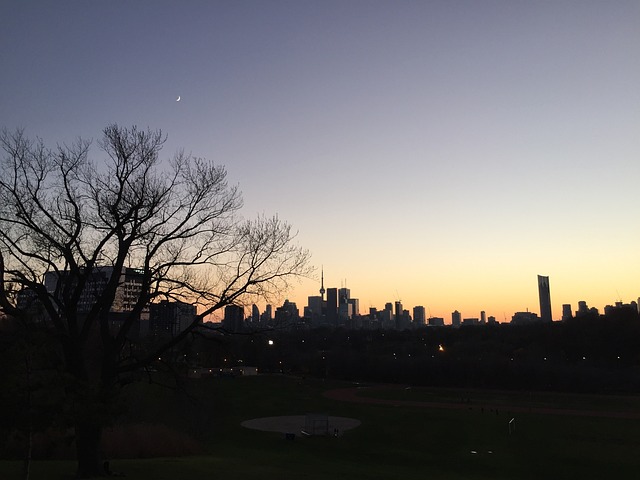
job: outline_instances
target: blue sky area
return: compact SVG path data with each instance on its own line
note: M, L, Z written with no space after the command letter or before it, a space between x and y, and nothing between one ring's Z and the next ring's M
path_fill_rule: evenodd
M561 315L561 304L583 300L599 308L618 300L637 300L640 292L640 2L636 1L283 1L0 1L0 127L22 127L53 145L81 137L97 139L108 122L161 129L170 136L163 152L168 158L179 148L226 165L230 180L244 192L246 217L277 214L299 230L298 242L311 250L315 266L324 265L326 287L348 285L363 310L400 298L407 309L419 304L450 321L451 310L460 310L464 317L478 317L481 309L501 320L520 310L538 311L536 274L549 275L555 319ZM319 281L304 281L285 294L301 306L319 289Z

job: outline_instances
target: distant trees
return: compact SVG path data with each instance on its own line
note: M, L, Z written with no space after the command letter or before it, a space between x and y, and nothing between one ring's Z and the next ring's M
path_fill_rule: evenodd
M1 132L0 139L3 155L0 162L0 307L5 314L48 335L56 344L66 382L64 392L75 430L79 477L88 477L103 474L99 453L102 428L108 420L108 404L134 372L148 365L195 330L209 314L247 297L266 296L285 290L291 278L309 273L309 252L295 244L290 226L276 217L242 221L238 214L243 202L238 188L228 185L225 168L180 152L163 165L159 155L166 138L161 132L113 125L106 127L98 144L103 154L99 161L91 158L91 142L82 140L50 150L42 141L29 139L22 130ZM162 300L179 300L197 305L198 313L189 326L176 336L159 344L131 345L132 332L149 303ZM127 292L127 308L122 307L123 278L128 269L135 269L137 287ZM99 288L95 288L95 271L108 272ZM117 305L121 315L115 323L112 314Z
M269 337L275 342L267 351L266 342L258 342L249 337L232 337L215 351L233 364L241 358L263 370L278 369L289 373L363 382L390 383L445 387L544 390L602 393L625 392L640 392L640 317L631 311L625 318L615 316L559 322L518 325L508 324L453 327L425 327L410 331L384 330L355 330L321 327L316 329L271 332Z

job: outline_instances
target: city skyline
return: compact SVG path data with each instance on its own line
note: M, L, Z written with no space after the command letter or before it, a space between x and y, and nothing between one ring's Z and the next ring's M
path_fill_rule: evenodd
M392 296L378 304L367 305L362 302L362 296L358 295L359 290L348 288L351 294L351 298L356 298L359 302L359 314L363 316L368 315L370 306L379 311L383 310L387 303L401 302L404 310L409 311L413 318L413 308L422 306L425 310L426 319L433 318L443 318L445 325L451 325L454 312L459 314L461 320L468 318L481 318L483 313L485 318L492 317L499 323L510 323L514 314L521 312L529 312L537 314L541 321L548 321L548 317L543 317L543 311L540 287L546 285L546 295L553 299L555 295L555 289L550 287L550 277L538 275L531 282L532 295L536 298L536 303L531 306L527 306L507 312L506 310L499 312L482 307L477 310L463 309L454 305L447 311L434 312L427 302L415 303L407 302L396 296ZM605 299L603 303L593 303L584 295L579 298L562 301L551 301L551 321L559 321L563 319L563 314L568 304L573 317L580 310L580 304L597 309L600 314L604 313L605 307L614 305L618 302L629 304L633 302L640 304L640 296L625 297L616 296ZM308 292L308 295L296 296L289 295L284 301L289 301L295 303L302 318L304 308L309 302L309 297L322 296L322 290L326 291L330 289L337 290L346 288L347 282L343 279L340 288L323 282L325 273L323 268L321 281L318 292ZM273 308L279 307L281 303L271 304Z
M562 305L583 300L600 309L616 300L631 301L640 295L640 223L635 220L640 199L640 94L640 4L636 1L525 2L485 1L437 2L333 0L321 1L176 2L172 1L98 2L36 1L3 3L0 19L0 128L24 128L29 137L40 136L49 146L98 137L108 123L163 130L168 136L162 156L168 159L179 149L227 166L230 181L243 191L245 218L276 214L292 225L299 243L311 251L319 278L295 282L281 296L302 305L320 289L320 265L324 265L324 284L339 287L345 279L363 310L400 299L407 306L421 305L448 322L454 309L474 318L484 311L502 321L518 311L539 311L536 274L552 278L551 307L555 320L561 317Z

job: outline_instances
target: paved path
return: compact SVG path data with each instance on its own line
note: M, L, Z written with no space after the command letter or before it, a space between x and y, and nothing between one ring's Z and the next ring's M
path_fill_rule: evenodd
M324 397L335 400L356 403L402 406L429 408L452 409L458 410L471 408L489 410L497 410L501 412L541 414L554 415L633 419L640 419L640 412L626 411L615 411L570 409L543 407L535 407L511 405L494 405L483 403L458 403L432 402L375 398L366 396L366 392L372 389L367 387L351 387L331 390L324 392ZM404 389L404 386L394 385L376 386L375 389Z

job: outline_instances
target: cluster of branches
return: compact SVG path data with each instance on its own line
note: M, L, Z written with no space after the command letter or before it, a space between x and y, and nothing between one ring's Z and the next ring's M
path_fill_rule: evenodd
M149 303L161 299L181 300L199 305L199 313L190 329L209 314L248 295L268 295L284 290L291 275L307 274L308 252L292 244L291 227L276 217L242 221L237 214L243 203L237 187L228 185L225 168L180 152L171 159L166 169L161 169L159 153L165 141L163 133L110 125L98 145L107 156L104 164L89 160L90 142L79 140L71 145L48 149L41 140L32 141L21 130L11 133L4 130L0 136L0 143L5 153L2 163L3 176L0 180L0 305L6 313L17 318L25 318L25 311L16 307L14 286L34 292L57 332L75 342L84 342L97 322L104 336L108 337L106 318L113 304L120 277L114 274L80 323L77 305L95 269L110 265L116 273L130 266L142 272L142 289L136 303L117 334L111 336L117 350L121 348L134 321ZM51 273L58 279L55 291L46 291L44 276Z
M0 311L26 325L34 322L34 314L60 345L65 371L78 382L98 392L118 382L121 375L144 366L197 328L205 317L229 304L277 295L288 288L289 279L310 274L308 251L296 245L291 227L277 217L245 220L238 215L243 203L237 186L229 186L225 167L179 152L163 163L159 155L167 137L161 132L113 125L106 126L98 145L102 155L92 159L92 142L79 139L71 144L48 148L41 139L30 139L23 130L1 131L0 188ZM189 326L176 337L130 356L124 352L133 327L149 304L163 300L181 301L196 305L198 312ZM139 293L116 326L109 319L127 268L135 268L141 283ZM96 272L107 266L112 273L99 290L92 283ZM89 294L94 295L88 309L79 305ZM33 298L30 306L18 299Z

